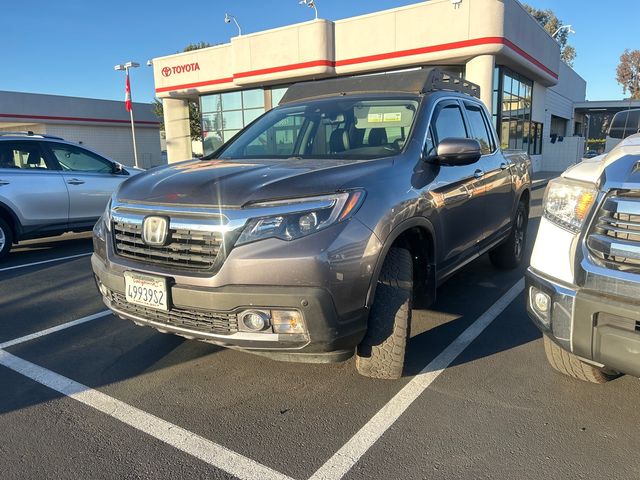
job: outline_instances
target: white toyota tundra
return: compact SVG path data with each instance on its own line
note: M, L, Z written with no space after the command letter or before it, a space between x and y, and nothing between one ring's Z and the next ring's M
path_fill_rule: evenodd
M543 214L527 276L526 294L528 314L543 333L546 356L553 368L572 377L595 383L603 383L623 373L640 377L640 133L627 138L607 154L592 158L572 167L548 185L543 204Z

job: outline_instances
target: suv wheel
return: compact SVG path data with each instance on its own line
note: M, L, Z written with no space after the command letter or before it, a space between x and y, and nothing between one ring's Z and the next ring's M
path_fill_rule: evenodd
M523 258L525 249L528 218L527 208L524 201L521 201L518 206L510 235L505 242L489 252L490 258L492 262L496 267L504 269L513 269L519 266Z
M618 375L608 373L599 368L589 364L581 360L573 354L563 349L554 342L546 335L543 335L544 347L548 363L557 371L565 375L584 381L597 384L603 384L617 377Z
M368 331L362 342L358 347L356 357L356 367L359 373L368 377L383 379L397 379L401 377L404 365L406 345L410 334L413 288L413 267L412 256L408 250L400 248L392 248L385 259L378 281L374 300L369 319Z
M9 252L11 248L13 241L13 234L11 229L7 223L0 217L0 259L6 256Z

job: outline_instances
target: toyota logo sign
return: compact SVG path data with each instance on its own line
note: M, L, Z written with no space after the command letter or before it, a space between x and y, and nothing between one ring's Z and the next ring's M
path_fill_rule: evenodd
M200 67L198 62L193 62L195 63L191 63L180 65L162 67L161 72L164 77L168 77L174 74L178 74L194 72L199 71Z

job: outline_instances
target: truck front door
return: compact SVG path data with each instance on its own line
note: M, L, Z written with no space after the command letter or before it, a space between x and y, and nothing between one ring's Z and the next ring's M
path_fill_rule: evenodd
M485 221L481 201L478 194L481 189L483 180L478 163L468 165L425 164L425 168L431 171L429 181L425 183L423 195L430 199L433 209L435 227L438 235L439 253L438 264L439 272L443 274L478 254L478 244L483 236ZM425 147L425 155L430 156L434 154L440 141L446 138L470 138L470 129L466 123L460 102L456 100L445 100L438 103L433 114Z

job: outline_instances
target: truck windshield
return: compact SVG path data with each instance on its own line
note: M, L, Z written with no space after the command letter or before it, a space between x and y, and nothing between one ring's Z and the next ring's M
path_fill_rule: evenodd
M264 158L273 159L304 158L351 159L356 160L386 157L400 153L409 135L416 116L418 101L411 99L356 99L338 98L281 107L272 110L241 132L216 153L215 157L225 159L241 159Z

